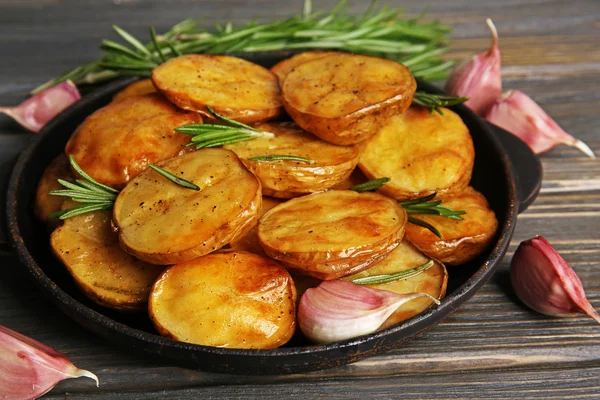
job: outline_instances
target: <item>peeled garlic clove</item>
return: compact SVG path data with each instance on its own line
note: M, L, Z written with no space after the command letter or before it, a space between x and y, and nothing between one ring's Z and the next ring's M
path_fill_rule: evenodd
M98 387L99 382L97 377L91 372L77 368L61 353L43 344L10 329L0 325L0 399L20 400L33 399L42 396L54 387L61 380L80 377L84 376L95 380Z
M492 45L488 51L473 56L472 59L459 66L452 74L446 84L445 90L452 95L468 97L469 99L465 104L478 115L484 116L500 95L502 90L501 71L501 59L498 44L498 36L497 31L491 19L486 20L492 34Z
M591 305L587 299L580 279L567 263L545 238L537 236L520 244L512 259L510 273L512 285L517 295L527 306L540 313L552 316L572 316L585 313L600 324L600 316Z
M523 140L536 154L542 153L560 144L564 144L576 147L592 159L596 158L592 150L583 142L575 138L566 132L536 103L530 97L518 90L511 90L503 94L487 113L486 120L502 128Z
M299 327L308 339L316 343L328 343L355 337L373 332L378 329L389 316L401 305L411 300L421 297L427 297L439 305L438 300L425 293L415 293L399 294L384 290L376 289L354 284L350 282L338 280L322 281L318 287L309 289L304 293L299 303L298 316Z
M67 81L42 91L15 107L0 107L0 111L11 117L21 125L32 132L39 132L41 128L58 114L72 104L79 100L81 96L75 85L71 81Z

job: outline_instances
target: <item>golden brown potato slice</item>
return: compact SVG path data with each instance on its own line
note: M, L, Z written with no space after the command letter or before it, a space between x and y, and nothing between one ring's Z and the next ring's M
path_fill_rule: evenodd
M303 63L295 68L285 78L282 88L282 101L287 112L299 126L331 143L342 145L354 144L364 140L376 133L380 127L389 116L402 112L411 104L416 88L416 83L410 71L400 63L386 59L343 53L339 53Z
M186 55L171 59L153 70L152 75L152 80L156 88L180 108L199 112L210 118L206 106L210 106L216 112L226 117L245 123L264 121L281 114L283 110L281 105L279 84L275 75L268 70L258 65L242 59L228 56L196 55Z
M113 221L118 229L121 244L126 251L145 261L158 264L172 264L187 261L214 251L248 233L257 222L261 212L261 192L259 180L245 168L237 156L232 151L221 149L204 149L164 161L158 164L162 168L199 186L202 190L196 191L179 186L150 169L139 175L121 191L114 205Z
M153 286L149 304L149 314L156 328L161 334L183 342L219 347L265 349L278 347L286 343L292 336L295 330L296 298L295 288L289 273L281 266L272 260L254 254L243 252L214 253L185 263L176 265L166 270Z
M357 146L338 146L323 141L290 122L281 123L264 123L256 125L258 129L273 133L276 137L265 139L258 139L231 144L223 147L235 152L247 168L255 174L261 182L263 194L280 198L290 198L305 194L324 190L346 179L358 163L359 153ZM248 158L265 155L284 155L304 157L315 161L314 164L291 160L273 161L255 161Z
M421 292L426 293L437 299L442 299L446 292L448 276L445 265L434 259L434 265L415 276L405 279L386 283L369 285L367 286L401 294L406 293ZM386 258L373 266L356 274L341 279L349 281L359 278L377 275L391 274L420 266L428 262L431 258L423 254L409 241L404 239ZM433 303L430 299L422 297L412 300L398 308L383 324L380 329L388 327L410 318L428 309Z
M68 159L63 153L51 162L44 172L38 184L34 208L35 214L39 219L48 225L52 229L59 225L60 220L56 219L49 219L50 215L55 212L60 211L65 198L60 196L49 195L49 191L63 189L65 188L58 182L58 178L68 181L74 180L70 167Z
M394 200L375 193L359 193L347 190L330 190L293 199L273 208L260 219L258 231L259 242L266 254L300 273L326 280L338 278L359 271L380 260L396 247L402 238L407 218L405 210Z
M158 93L129 97L100 109L88 117L77 129L67 144L65 151L67 155L72 154L82 169L99 182L118 188L122 187L147 167L147 163L154 163L174 156L179 153L190 140L190 136L174 132L174 128L193 123L201 123L201 117L197 114L179 110Z
M227 251L244 251L263 256L266 256L258 240L258 225L255 225L249 233L240 238L235 243L231 243L228 249L223 249ZM267 196L262 196L262 212L261 216L268 211L283 202L282 200Z
M129 97L147 94L153 93L157 92L151 80L149 79L144 79L135 82L129 85L122 90L117 93L113 98L112 102L117 102Z
M314 51L310 51L306 52L300 53L288 58L283 60L271 67L271 71L276 75L279 81L280 85L282 85L285 78L290 72L298 66L306 62L331 55L338 54L340 52Z
M457 265L466 263L485 251L495 236L498 224L495 214L482 194L469 186L465 191L455 197L445 200L443 205L453 209L466 211L462 221L452 220L438 216L421 215L417 217L435 226L442 235L442 240L426 229L413 224L408 224L406 230L406 237L410 240L422 251L429 256L437 259L449 265Z
M87 296L95 302L103 306L123 311L138 311L146 309L151 286L163 270L163 266L152 265L139 260L123 251L119 244L117 234L111 230L111 211L97 211L66 219L64 223L52 233L50 241L53 252L62 262L71 274L76 283ZM76 204L66 200L66 205L71 206Z
M449 197L463 191L470 181L474 160L474 149L469 130L458 115L449 109L443 109L443 116L436 113L431 113L424 107L411 107L404 113L391 117L375 136L360 145L361 149L360 168L369 179L388 177L392 179L377 191L399 200L413 199L437 192L438 198Z

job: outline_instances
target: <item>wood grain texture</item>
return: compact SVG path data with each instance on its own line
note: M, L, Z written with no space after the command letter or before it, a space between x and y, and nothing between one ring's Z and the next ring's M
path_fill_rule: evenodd
M542 194L525 214L521 215L509 252L498 273L473 299L440 325L400 349L341 368L300 375L253 377L212 374L178 368L124 352L89 334L54 308L30 283L13 256L0 257L0 323L49 344L68 355L76 365L97 372L102 386L97 389L90 380L65 380L45 397L52 399L108 399L317 398L409 398L464 399L533 398L545 399L600 398L600 328L587 318L556 319L532 313L521 304L512 292L508 275L509 262L520 241L541 233L555 246L582 278L591 303L600 309L600 234L600 162L591 160L570 147L559 147L542 156L545 173ZM505 89L518 88L531 95L568 131L586 142L600 155L600 129L597 118L600 100L600 2L593 0L509 0L505 1L431 0L429 18L439 18L455 27L450 57L464 58L489 46L489 34L483 19L493 17L500 34ZM207 25L229 19L238 22L251 18L267 21L301 11L301 2L227 0L218 2L206 0L124 0L104 1L56 0L0 0L0 54L6 55L0 65L0 104L16 104L24 98L29 89L68 69L97 57L99 38L115 38L110 27L113 22L143 36L151 23L160 31L188 16L204 16ZM0 115L0 161L17 154L29 139L15 123ZM416 0L390 1L406 9L408 15L418 15L425 3ZM316 9L329 9L336 0L315 0ZM363 2L349 0L352 11L360 14L365 8Z

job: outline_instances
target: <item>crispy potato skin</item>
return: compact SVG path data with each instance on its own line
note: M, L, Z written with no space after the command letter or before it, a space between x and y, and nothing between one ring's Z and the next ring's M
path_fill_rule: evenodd
M403 112L411 104L416 88L416 82L408 69L401 64L394 61L379 58L343 53L339 53L306 62L296 67L286 76L282 88L282 102L287 112L300 127L333 144L344 145L354 144L365 140L375 134L388 117Z
M416 276L406 279L380 284L366 285L373 288L390 291L401 294L406 293L421 292L426 293L437 299L442 299L446 292L448 276L445 266L439 261L434 259L434 265ZM427 263L431 258L423 254L418 248L405 238L385 259L365 270L353 275L341 279L351 281L358 278L394 273L413 268ZM428 309L434 303L428 298L419 298L406 303L396 310L384 323L379 329L382 329L406 320Z
M286 76L293 70L298 66L306 62L325 57L330 55L339 54L339 52L315 51L309 51L307 52L300 53L288 58L283 60L274 65L270 70L276 75L278 79L281 86L282 86Z
M463 264L473 259L486 250L495 236L498 226L498 222L494 212L483 195L469 186L465 191L455 197L444 201L444 205L453 209L466 211L462 221L457 221L437 216L419 215L420 218L435 226L441 232L443 240L439 238L428 230L412 224L408 224L406 230L406 237L412 241L419 249L429 256L437 259L449 265L458 265Z
M149 264L138 260L121 249L117 236L111 229L110 211L97 211L67 219L64 223L52 233L50 241L53 252L60 260L71 274L76 283L89 298L98 304L121 311L141 311L146 309L151 286L165 267ZM66 206L72 206L76 204L68 201Z
M164 161L158 164L162 168L194 183L200 187L200 192L178 186L150 169L139 175L121 191L114 205L113 222L118 229L121 244L126 251L147 262L158 264L172 264L188 261L216 250L248 233L256 223L261 213L262 198L260 184L257 178L245 168L237 156L232 151L221 149L204 149Z
M407 217L404 209L393 200L375 193L360 193L344 190L330 190L293 199L273 208L260 219L258 231L259 242L266 254L299 273L325 280L334 279L362 270L382 259L397 246L403 236Z
M183 125L203 122L198 114L180 111L159 94L155 93L138 96L133 96L108 105L98 110L88 117L77 129L67 144L65 151L67 155L72 154L77 162L91 177L104 184L120 189L146 168L148 163L154 163L174 156L179 153L190 140L190 136L174 132L174 129Z
M65 155L61 154L51 162L44 172L37 186L35 203L34 208L35 215L50 228L53 229L60 225L60 220L56 219L49 219L49 216L53 213L61 210L61 207L65 198L60 196L53 196L48 193L53 190L65 189L57 180L62 179L71 182L75 180L71 172L69 161Z
M258 65L239 58L226 56L198 55L194 54L177 57L169 60L153 70L152 75L152 80L156 88L172 102L181 108L202 113L208 118L213 118L208 112L206 106L210 106L216 112L224 116L241 122L248 123L264 121L279 115L283 112L280 97L280 90L277 78L272 72Z
M134 96L143 95L157 92L151 80L149 79L144 79L135 82L129 85L122 90L117 93L113 98L112 102L118 102L127 98Z
M283 345L292 337L296 324L296 291L291 277L285 269L273 260L244 252L231 252L210 254L182 264L178 264L166 270L156 282L153 287L149 303L149 314L157 330L163 335L180 341L202 345L233 348L268 349Z
M244 251L262 256L266 256L258 240L258 224L256 224L247 234L239 238L239 240L230 242L230 246L222 250L227 251ZM282 200L267 196L262 196L262 212L261 217L268 211L283 202Z
M280 198L290 198L309 193L321 191L340 183L348 177L356 166L359 159L358 146L339 146L328 143L321 140L290 122L262 123L254 127L275 134L274 138L258 139L231 144L223 147L235 152L247 168L255 174L261 182L263 194ZM253 161L248 158L269 154L298 156L314 160L314 164L288 160L280 161Z
M435 113L431 113L424 107L410 107L405 113L391 117L383 127L370 139L360 144L361 152L359 167L370 180L390 176L390 181L380 188L379 192L399 200L413 199L437 192L437 198L451 197L463 191L470 181L475 155L472 140L468 129L458 115L449 109L443 109L444 116Z

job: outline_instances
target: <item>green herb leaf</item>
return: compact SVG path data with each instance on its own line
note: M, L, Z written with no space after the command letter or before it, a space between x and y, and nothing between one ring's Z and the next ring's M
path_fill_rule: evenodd
M411 215L408 215L408 222L425 228L429 230L442 240L442 236L438 229L436 228L432 225L418 218Z
M406 211L409 215L410 214L434 215L456 220L462 220L461 214L462 215L466 214L466 211L460 210L453 210L447 207L441 205L442 201L441 200L435 201L431 201L436 197L436 193L416 199L399 202L399 203Z
M384 178L374 179L376 180L371 180L361 184L356 185L348 189L348 190L352 190L358 192L372 191L377 189L382 186L389 181L390 181L391 178L385 177Z
M388 274L376 275L354 279L351 283L362 285L366 285L379 284L391 282L398 280L405 279L415 276L419 274L423 271L433 266L435 261L430 260L424 264L414 268L401 271L392 274Z
M442 95L429 93L422 91L417 91L413 99L413 104L414 104L426 107L429 109L430 113L436 112L443 116L443 113L440 107L447 107L455 105L462 104L470 99L466 97L461 97L446 95Z
M316 163L316 161L302 157L298 156L288 155L265 155L261 156L256 156L248 158L248 160L253 161L273 161L288 160L302 162L310 164Z
M148 163L148 166L155 171L168 180L182 187L197 191L201 191L200 187L193 183L185 179L179 177L170 172L167 171L151 163Z

